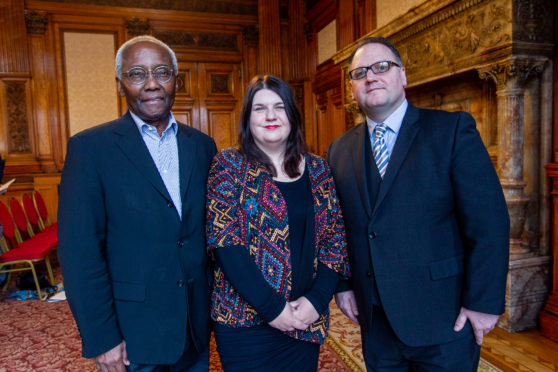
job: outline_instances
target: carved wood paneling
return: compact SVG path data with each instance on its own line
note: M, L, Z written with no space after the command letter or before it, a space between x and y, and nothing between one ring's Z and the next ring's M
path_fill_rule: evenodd
M128 7L152 9L197 12L226 13L237 14L257 14L257 0L250 1L246 0L241 1L227 0L215 0L211 1L205 0L190 0L186 1L166 0L136 0L132 1L128 0L39 0L69 4L81 4L92 5L111 6Z
M8 150L9 154L26 153L31 153L31 146L29 130L29 126L27 106L28 102L27 85L26 81L4 81L6 98L6 106L8 129Z
M470 113L475 119L479 131L484 143L495 160L497 153L497 116L494 108L496 104L495 87L493 82L484 80L479 80L475 71L454 76L453 77L412 88L406 90L407 97L411 103L419 107L444 110L449 111L465 111Z
M208 133L215 141L218 149L228 148L234 146L236 142L237 133L236 129L237 127L236 122L235 105L221 105L213 107L210 103L207 107Z
M30 71L27 45L24 12L24 2L19 0L4 0L0 5L0 73L11 74L29 74Z
M238 38L237 34L225 33L195 32L185 31L154 31L153 35L167 44L172 48L178 47L196 49L214 49L230 51L239 51Z

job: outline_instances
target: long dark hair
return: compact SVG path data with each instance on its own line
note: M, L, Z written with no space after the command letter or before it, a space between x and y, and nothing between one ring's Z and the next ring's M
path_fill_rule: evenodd
M255 94L262 89L268 89L276 93L282 99L291 128L287 141L284 159L284 169L289 177L294 178L300 175L299 166L301 158L308 152L308 147L303 138L301 116L296 104L295 98L288 84L279 78L271 75L257 75L251 80L245 95L240 114L239 131L238 141L239 151L246 156L249 162L259 162L271 173L273 177L277 177L277 171L269 158L256 144L250 130L250 118L252 109L252 105Z

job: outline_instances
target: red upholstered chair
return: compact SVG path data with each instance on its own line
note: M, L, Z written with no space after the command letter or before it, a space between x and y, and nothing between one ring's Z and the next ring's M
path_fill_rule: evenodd
M56 246L58 242L56 230L52 231L42 231L35 233L33 230L31 225L28 220L23 208L18 200L14 198L10 198L9 202L10 210L12 216L18 230L21 236L22 240L26 240L28 238L32 238L35 240L47 241L48 243L52 243Z
M48 232L53 234L57 234L56 225L51 225L45 228L44 224L38 213L38 212L32 199L28 194L23 194L22 198L22 202L25 213L28 221L31 225L33 231L36 232L40 231L44 233Z
M43 198L39 191L33 191L33 200L36 208L39 214L39 219L40 223L44 226L41 228L50 228L56 230L57 228L57 222L51 224L46 206Z
M54 286L54 279L49 256L56 246L56 243L50 243L45 239L38 239L34 237L21 242L21 236L18 236L16 226L8 209L4 203L0 202L0 222L3 226L3 232L4 236L0 240L0 272L8 273L8 277L2 289L6 290L10 281L12 272L26 271L31 270L40 300L46 299L46 294L42 294L35 268L35 264L44 261L47 268L50 284Z

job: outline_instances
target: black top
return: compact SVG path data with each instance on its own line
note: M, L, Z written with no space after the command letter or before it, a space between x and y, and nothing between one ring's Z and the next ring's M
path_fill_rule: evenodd
M295 300L304 295L312 304L318 313L322 314L328 306L338 281L338 274L319 262L315 280L313 280L315 239L313 198L307 169L298 180L290 182L281 182L275 181L287 205L292 273L292 287L290 300ZM217 262L222 268L229 281L243 298L268 322L276 318L282 311L286 303L284 299L274 291L267 283L245 247L237 246L214 250Z

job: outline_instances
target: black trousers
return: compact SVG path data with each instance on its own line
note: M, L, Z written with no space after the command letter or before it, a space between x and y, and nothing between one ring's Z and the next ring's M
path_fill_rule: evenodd
M472 333L448 343L416 347L408 346L401 342L392 329L382 308L373 305L372 323L368 332L362 332L363 353L367 371L387 371L392 372L427 371L476 372L478 367L480 355L480 346L478 346Z
M184 352L180 359L174 365L159 365L139 364L131 363L126 369L127 372L207 372L209 368L209 347L200 353L196 351L192 344Z

